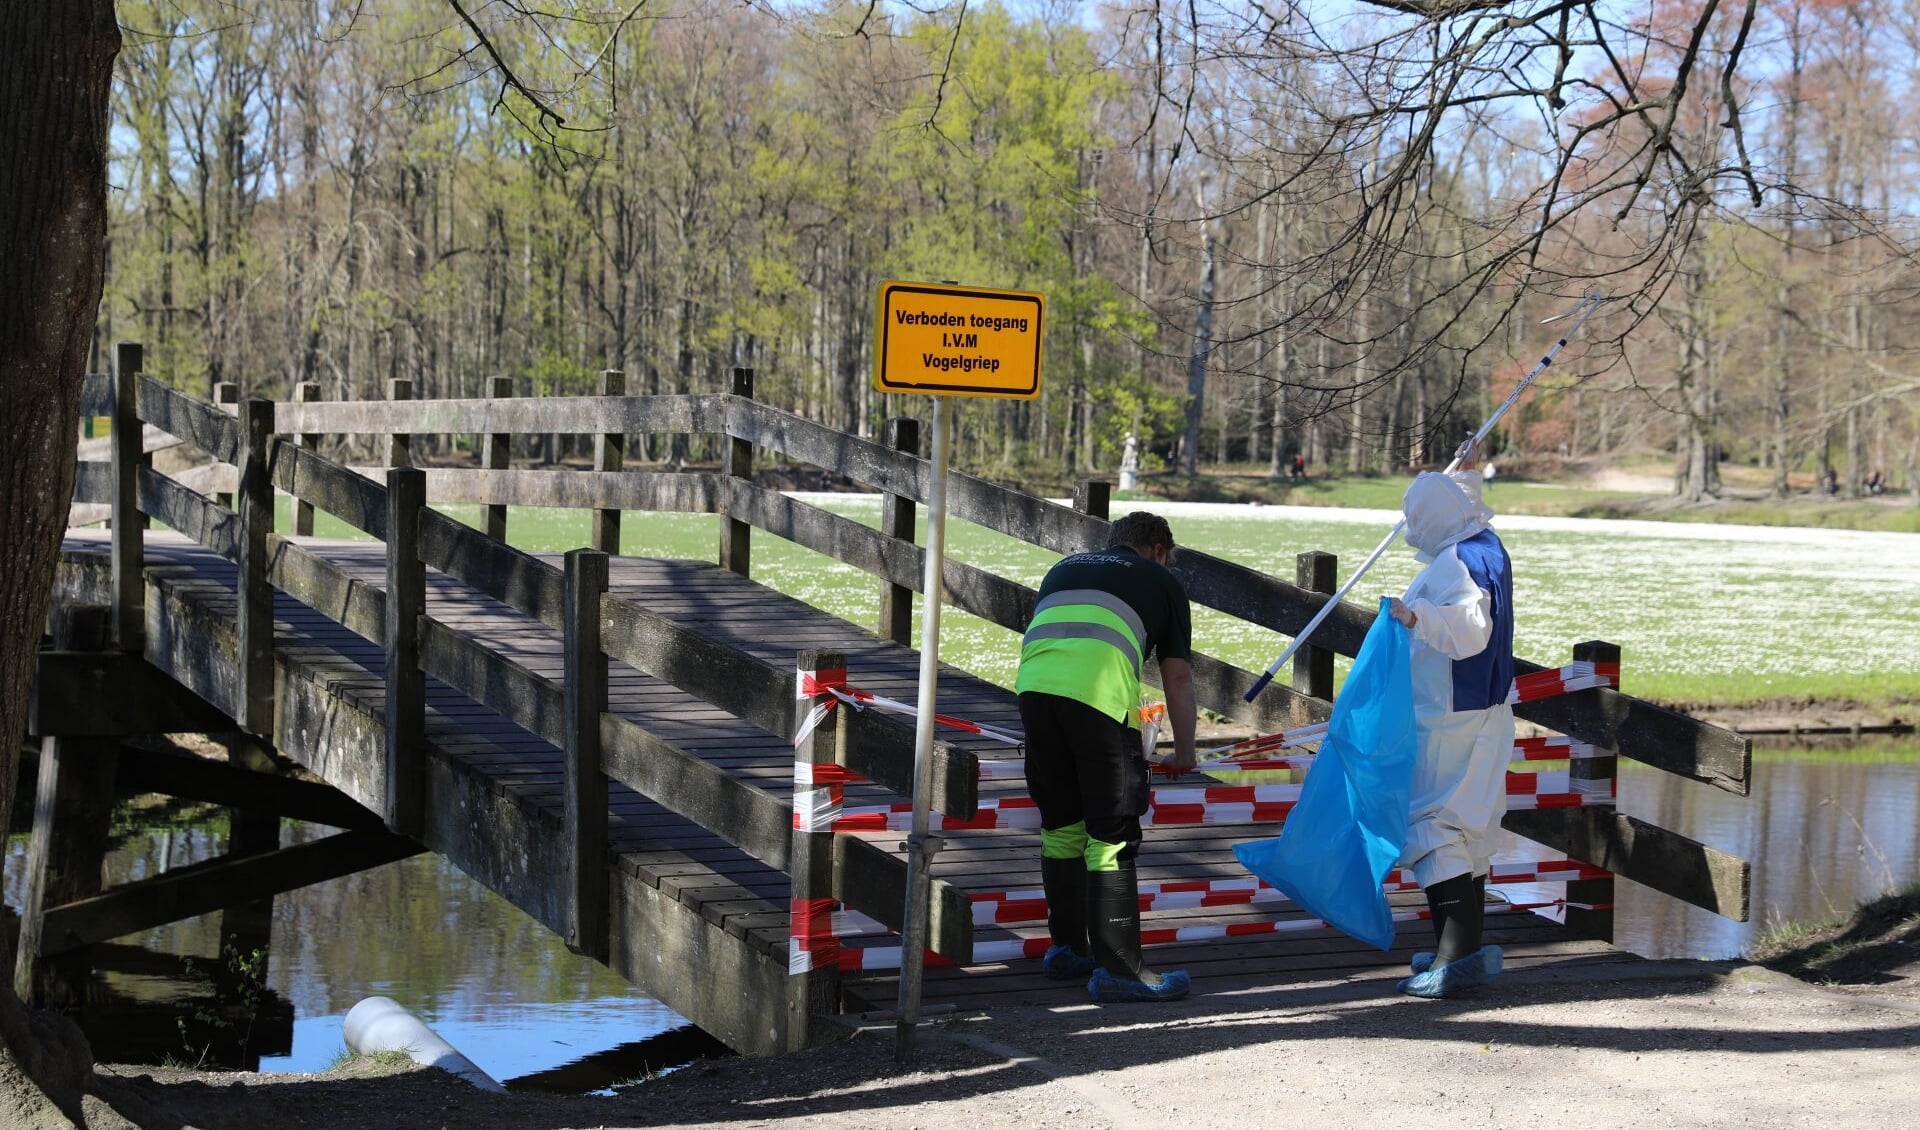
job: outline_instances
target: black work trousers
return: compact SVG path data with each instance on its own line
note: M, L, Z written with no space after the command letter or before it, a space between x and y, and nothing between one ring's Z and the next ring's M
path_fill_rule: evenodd
M1117 858L1124 864L1135 859L1142 838L1140 818L1148 809L1149 773L1138 731L1077 700L1038 692L1020 693L1019 704L1026 737L1026 772L1030 792L1040 811L1042 826L1052 831L1084 820L1089 838L1123 847Z

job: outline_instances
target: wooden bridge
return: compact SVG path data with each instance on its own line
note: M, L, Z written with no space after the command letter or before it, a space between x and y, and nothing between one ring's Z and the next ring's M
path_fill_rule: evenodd
M901 802L912 789L912 722L876 711L835 710L797 751L791 736L810 707L795 672L845 665L851 685L911 701L917 668L908 619L923 565L913 517L930 484L912 420L890 421L887 444L839 433L752 400L752 373L737 370L729 395L626 397L613 373L594 397L324 403L304 386L295 401L207 404L142 374L139 347L121 346L114 375L89 378L82 413L112 417L109 461L81 463L74 503L106 508L112 534L74 529L64 550L30 728L44 739L32 871L16 982L42 992L59 961L109 939L431 849L741 1053L764 1054L822 1039L828 1014L890 1005L904 891L900 834L795 830L795 761L847 767L846 810ZM1569 762L1559 804L1510 812L1506 825L1542 848L1593 865L1565 887L1565 926L1523 910L1489 916L1511 964L1626 958L1610 948L1614 873L1734 918L1747 915L1748 864L1613 809L1615 754L1740 795L1748 790L1750 749L1741 737L1602 687L1520 705L1525 721L1592 746L1594 755ZM1192 969L1198 992L1317 976L1392 972L1429 933L1415 921L1385 956L1309 922L1287 902L1180 891L1242 877L1230 845L1277 829L1233 822L1235 809L1177 822L1168 796L1167 825L1150 828L1139 866L1144 885L1159 894L1144 927L1188 939L1153 960ZM1069 1002L1082 990L1039 978L1036 961L1010 958L1046 927L1007 901L1039 888L1037 831L1008 827L950 833L934 865L928 1003ZM121 785L238 806L252 816L227 857L102 892L83 862L106 817L98 796L117 770ZM1192 657L1199 705L1261 734L1327 717L1335 653L1355 654L1372 613L1343 606L1296 661L1293 689L1275 684L1252 706L1239 697L1255 676L1202 653ZM1184 547L1173 564L1195 602L1282 634L1297 632L1335 586L1331 556L1306 552L1293 584ZM958 474L948 489L953 515L1061 554L1106 544L1106 484L1084 481L1071 508ZM875 576L875 626L853 625L752 580L750 531L757 528ZM960 732L935 746L935 811L972 819L1024 794L1015 748ZM762 452L842 476L884 496L879 530L755 484ZM716 561L617 557L621 514L632 509L716 515ZM950 559L944 599L1017 634L1034 608L1033 589ZM555 559L506 543L507 505L591 509L594 545ZM623 469L625 437L649 432L721 436L722 469L676 473ZM954 668L941 670L940 711L1018 733L1013 694ZM790 973L795 901L833 899L844 960ZM509 469L509 436L550 433L595 435L596 470ZM138 735L238 731L271 755L226 765L125 743ZM479 435L483 469L406 467L411 435ZM184 482L154 470L147 449L177 439L235 470ZM321 451L342 435L386 437L384 483ZM341 829L320 840L280 847L281 818ZM372 540L313 538L314 511L331 514ZM477 529L428 508L427 502L480 504ZM291 530L275 532L275 492L293 497Z

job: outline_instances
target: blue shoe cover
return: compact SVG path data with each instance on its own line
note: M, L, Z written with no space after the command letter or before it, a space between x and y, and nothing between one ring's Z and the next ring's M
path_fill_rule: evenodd
M1410 961L1410 970L1412 974L1421 974L1427 972L1431 967L1436 956L1436 952L1428 951L1414 953Z
M1399 982L1396 988L1409 995L1430 999L1450 998L1485 984L1500 972L1504 953L1499 946L1485 946L1479 950L1438 969L1429 968Z
M1052 945L1042 958L1043 975L1052 980L1079 980L1087 977L1099 967L1094 957L1077 953L1068 945Z
M1102 968L1093 972L1087 986L1090 997L1095 1002L1108 1003L1180 1000L1188 994L1190 987L1190 977L1186 971L1178 970L1162 974L1158 986L1150 986L1141 981L1118 978Z

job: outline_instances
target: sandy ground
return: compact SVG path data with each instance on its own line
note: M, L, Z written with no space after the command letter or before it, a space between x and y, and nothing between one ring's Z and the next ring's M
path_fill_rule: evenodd
M1400 997L1381 979L1308 983L1197 998L1173 1005L1021 1007L949 1021L921 1032L916 1066L895 1067L891 1026L859 1031L846 1041L779 1059L707 1061L625 1089L617 1096L486 1095L439 1073L357 1063L314 1076L210 1075L142 1068L102 1068L100 1099L150 1127L224 1129L499 1127L508 1130L716 1125L944 1130L1014 1127L1246 1128L1607 1126L1664 1127L1915 1126L1920 1093L1920 984L1910 978L1871 990L1824 990L1763 969L1729 964L1649 962L1538 968L1508 975L1475 999L1432 1003Z

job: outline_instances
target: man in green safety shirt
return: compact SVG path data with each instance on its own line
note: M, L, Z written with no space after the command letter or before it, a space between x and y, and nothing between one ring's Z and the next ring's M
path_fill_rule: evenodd
M1186 971L1155 974L1142 965L1136 860L1149 798L1149 770L1140 734L1141 665L1157 655L1176 750L1166 764L1177 770L1193 767L1196 714L1190 662L1190 607L1182 585L1165 567L1175 547L1167 521L1148 512L1134 512L1112 523L1108 549L1068 556L1052 568L1041 585L1034 615L1024 635L1016 687L1026 738L1026 775L1042 820L1042 869L1052 945L1042 961L1045 975L1058 981L1086 977L1090 997L1101 1002L1180 999L1190 988Z

